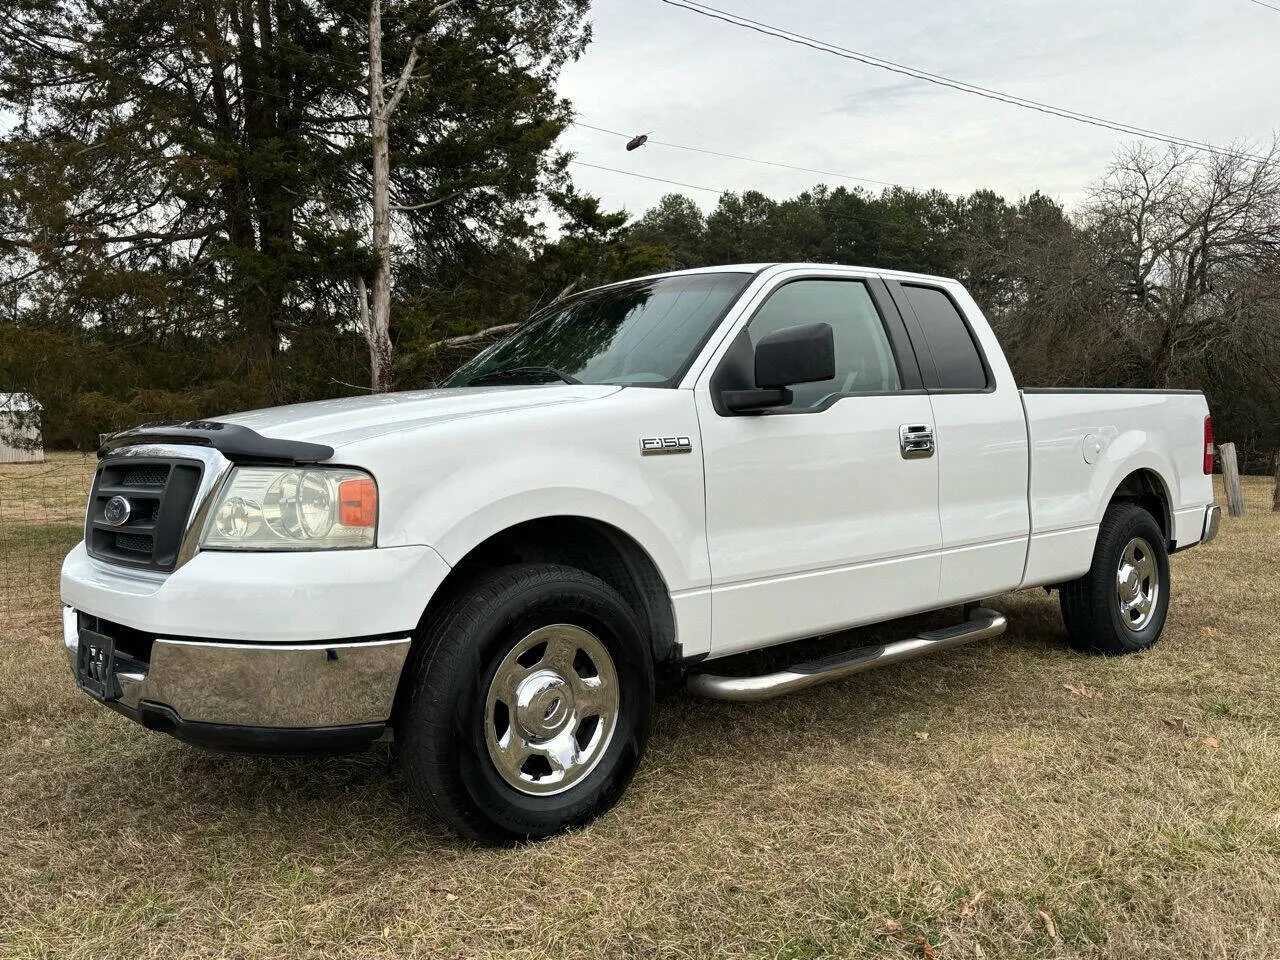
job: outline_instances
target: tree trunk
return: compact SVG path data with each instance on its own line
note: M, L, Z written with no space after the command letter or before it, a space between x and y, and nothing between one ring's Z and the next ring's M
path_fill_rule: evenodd
M393 388L392 365L392 346L389 333L391 286L390 205L389 188L390 171L389 158L389 135L381 50L382 43L381 0L371 0L370 17L370 62L369 85L370 123L372 146L372 245L376 263L372 281L368 315L364 331L370 354L371 388L376 393L389 391Z

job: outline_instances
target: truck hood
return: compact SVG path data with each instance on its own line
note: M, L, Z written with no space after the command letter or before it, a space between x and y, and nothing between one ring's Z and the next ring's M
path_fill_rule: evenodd
M554 384L530 386L505 386L435 389L332 399L252 411L213 418L219 421L244 425L265 436L281 439L316 442L336 447L394 432L410 430L460 418L498 414L554 404L581 402L603 398L619 391L619 386Z

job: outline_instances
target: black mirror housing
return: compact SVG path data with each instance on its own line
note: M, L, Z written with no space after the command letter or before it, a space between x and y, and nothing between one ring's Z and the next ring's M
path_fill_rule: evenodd
M756 345L754 359L756 388L766 390L782 389L797 384L831 380L835 377L834 337L831 325L824 323L813 323L780 330L761 339Z
M729 390L721 393L721 402L728 411L735 413L750 413L770 408L789 405L792 401L792 393L788 388L770 389Z

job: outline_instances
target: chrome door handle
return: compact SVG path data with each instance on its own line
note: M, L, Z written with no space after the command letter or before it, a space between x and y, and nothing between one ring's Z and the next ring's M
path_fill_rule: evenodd
M935 449L935 444L933 427L928 424L905 424L900 426L899 431L901 456L905 459L913 459L926 458L933 456Z

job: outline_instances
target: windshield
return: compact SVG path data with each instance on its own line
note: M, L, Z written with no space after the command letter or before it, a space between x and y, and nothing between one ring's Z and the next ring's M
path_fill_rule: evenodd
M657 386L673 386L752 276L746 273L701 273L633 281L584 293L538 314L505 339L471 360L444 382L447 387L460 387L484 383L499 384L564 382L573 383Z

